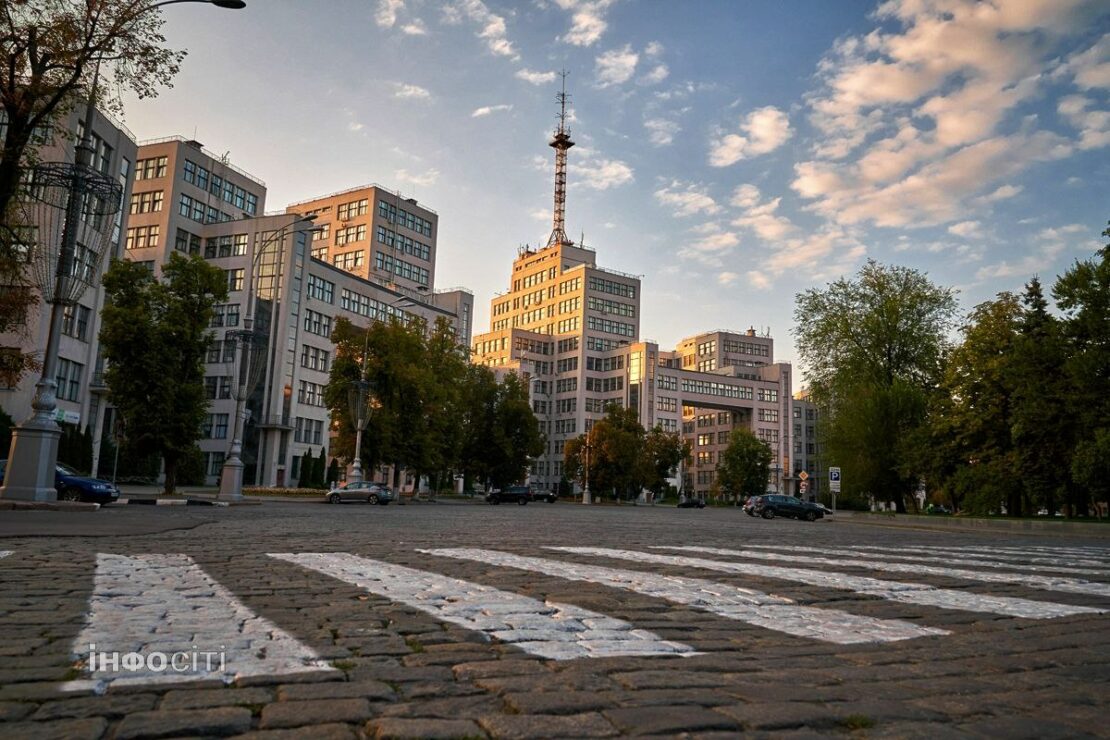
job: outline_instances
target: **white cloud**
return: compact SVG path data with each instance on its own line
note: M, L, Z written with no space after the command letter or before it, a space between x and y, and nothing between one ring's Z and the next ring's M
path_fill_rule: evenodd
M529 216L534 220L547 223L551 223L553 220L553 211L546 209L536 208L529 211Z
M678 123L670 120L659 118L645 120L644 125L649 133L649 142L656 146L665 146L672 143L676 134L680 131L680 127Z
M515 60L520 58L507 34L507 27L503 17L491 12L482 0L457 0L453 5L444 6L444 20L449 23L459 23L464 18L480 26L477 36L484 40L489 51L495 55L508 57Z
M731 205L739 208L746 209L756 206L761 198L761 194L759 190L755 185L749 184L742 184L735 189L730 201Z
M634 180L634 173L632 169L627 163L617 160L599 158L584 161L581 165L576 166L572 165L569 169L574 176L576 183L580 183L582 187L597 190L606 190L624 185Z
M479 107L472 112L471 117L475 118L487 116L495 112L506 111L510 111L514 108L512 104L498 104L496 105Z
M657 65L649 72L640 79L645 84L657 84L666 79L669 75L669 69L666 64L661 63Z
M554 71L541 72L524 68L517 71L514 76L519 79L534 85L541 85L548 84L554 81L557 75Z
M712 166L719 167L729 166L742 159L768 153L778 148L788 140L792 134L787 114L772 106L767 106L751 112L748 116L742 118L739 127L743 134L726 134L711 142L709 162Z
M382 28L392 28L397 20L398 11L404 8L404 0L379 0L377 9L374 15L374 19L377 25Z
M607 29L608 24L604 16L614 0L555 0L559 7L571 13L571 27L561 39L565 43L577 46L587 47L592 45L598 41Z
M756 270L752 270L747 272L746 276L750 285L757 290L768 290L771 286L771 280L767 275L760 271Z
M1075 84L1082 89L1087 90L1099 88L1104 89L1110 88L1110 34L1104 34L1097 42L1087 49L1071 56L1062 69L1073 74Z
M986 195L982 196L978 201L982 203L993 203L1012 198L1021 193L1024 186L1004 185Z
M349 122L347 127L348 131L355 132L360 131L364 129L364 124L356 121Z
M677 217L691 216L698 214L705 214L710 215L719 213L721 208L712 197L708 195L704 187L696 184L674 180L654 192L654 196L658 202L673 209L673 215Z
M596 69L597 86L602 88L626 82L633 76L640 56L630 48L632 47L626 44L623 48L606 52L597 57L595 61Z
M776 242L796 231L795 225L787 218L775 214L782 200L778 197L768 201L762 201L760 192L756 186L749 184L744 184L737 187L730 200L730 204L742 210L742 214L731 222L733 226L750 229L764 242Z
M689 247L697 252L710 253L725 252L739 244L739 237L733 232L722 232L707 235L690 243Z
M1110 110L1102 109L1091 109L1095 101L1080 95L1070 95L1059 100L1057 108L1058 113L1080 132L1079 149L1092 149L1110 145Z
M413 84L401 83L393 83L395 88L394 93L394 97L400 99L428 100L431 98L431 94L427 89Z
M422 173L411 173L405 169L396 170L395 177L399 182L407 182L419 186L429 186L437 183L440 173L436 168L431 168Z
M971 221L965 221L954 224L948 227L947 231L952 234L963 238L978 239L983 237L982 224L978 221L973 220Z
M647 44L644 50L644 54L649 57L658 57L663 52L664 48L660 42L656 41L652 41Z
M727 286L733 283L739 276L737 273L729 271L725 271L718 274L717 279L718 284Z
M428 34L427 28L421 19L415 19L399 29L405 34L412 36L423 36Z

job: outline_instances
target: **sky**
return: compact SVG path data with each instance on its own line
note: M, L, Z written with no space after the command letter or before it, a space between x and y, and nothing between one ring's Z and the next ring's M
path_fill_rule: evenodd
M957 289L963 312L1003 291L1018 291L1035 274L1048 284L1076 260L1092 257L1110 218L1110 4L1102 0L700 0L696 2L641 0L250 0L242 12L179 3L163 10L168 45L189 50L173 88L150 100L125 96L125 123L141 140L179 134L196 139L268 184L267 209L372 182L397 190L439 213L436 289L463 286L475 293L475 334L489 329L489 299L508 288L511 264L521 245L543 246L551 230L554 152L547 144L557 121L558 70L566 69L574 147L569 151L567 234L596 250L599 266L642 277L641 336L671 350L680 338L714 329L755 330L775 337L776 360L797 361L792 333L795 294L855 272L867 259L921 269L936 283Z

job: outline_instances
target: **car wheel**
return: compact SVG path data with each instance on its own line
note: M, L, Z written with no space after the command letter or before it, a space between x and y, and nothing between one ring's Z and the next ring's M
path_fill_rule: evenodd
M500 504L500 500L497 496L493 496L489 498L489 503L492 505L496 505Z
M367 503L372 504L379 504L379 500L377 496L373 494L372 493L369 497L368 495Z
M518 505L522 506L527 504L528 502L526 498L522 497L518 499Z
M769 520L775 518L775 511L772 509L764 509L762 513L762 517Z
M806 513L805 518L806 522L812 522L816 521L817 517L816 512L811 511Z
M556 497L552 496L547 499L548 504L552 504L556 502Z
M337 493L331 494L328 498L329 503L333 504L337 504L341 503L341 496Z
M81 500L81 493L80 489L74 487L70 487L63 490L61 497L61 500L69 502L77 502Z

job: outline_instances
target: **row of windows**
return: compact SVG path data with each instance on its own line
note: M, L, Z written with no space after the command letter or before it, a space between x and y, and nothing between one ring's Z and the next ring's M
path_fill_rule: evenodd
M576 432L576 419L557 419L554 423L554 431L558 434L572 434Z
M581 279L579 276L574 278L562 281L559 285L559 293L564 294L572 292L577 292L581 287Z
M210 364L223 363L229 363L233 362L235 358L236 344L234 340L223 340L211 339L208 346L206 359L206 363Z
M334 255L332 261L333 265L343 270L350 271L360 268L364 265L364 258L365 252L361 250Z
M428 270L405 261L395 259L380 252L375 253L375 269L399 276L425 286L429 285L430 274Z
M305 368L322 372L328 372L329 368L330 353L326 350L306 344L302 345L301 362L301 366Z
M573 297L575 298L560 301L558 305L558 313L563 314L577 311L580 307L581 303L580 297Z
M745 354L766 357L770 357L770 347L766 344L761 344L725 339L723 343L724 352L729 353Z
M631 337L635 337L635 327L630 324L592 316L587 316L587 328L591 330Z
M508 340L506 336L494 339L474 343L474 353L478 355L490 354L491 352L504 351L508 348Z
M703 356L715 354L716 350L716 340L710 340L710 341L699 343L697 347L697 352L698 356Z
M624 355L620 355L613 357L596 357L587 355L586 362L586 370L599 371L603 372L624 369Z
M661 390L669 390L673 391L677 390L678 386L677 377L661 374L657 376L656 383L656 387Z
M625 343L620 340L618 340L589 336L586 337L586 349L594 351L606 351L614 349Z
M160 178L166 175L168 157L164 156L157 157L137 160L135 167L135 180L137 181Z
M556 364L557 372L562 373L577 370L578 366L578 356L572 356L574 357L565 358L558 360Z
M224 222L232 220L232 216L211 206L207 206L198 199L194 199L187 195L181 194L179 204L179 215L200 223L210 223ZM160 205L157 210L161 210Z
M608 402L608 401L604 399L587 397L585 400L585 411L589 413L603 413Z
M760 408L758 411L758 420L765 422L779 422L779 413L778 409L772 408Z
M620 376L607 378L599 378L587 376L586 381L586 390L596 392L611 392L623 390L624 386L624 377Z
M307 282L307 287L306 292L309 298L313 298L330 304L334 303L335 284L316 275L309 274Z
M237 304L228 304L226 305L217 305L213 307L212 319L210 325L213 327L235 327L239 325L240 321L240 306Z
M335 233L335 246L343 246L352 242L365 240L366 236L366 225L357 225L337 229Z
M201 431L202 437L212 439L226 439L228 434L229 414L208 414L202 425Z
M758 394L758 400L764 402L777 402L778 398L778 389L768 389L760 388Z
M80 397L81 380L84 370L83 364L59 358L55 379L57 385L56 392L56 397L63 400L78 401Z
M590 277L589 282L589 289L592 291L602 292L628 298L636 298L636 286L621 283L598 277Z
M576 377L558 379L556 382L556 393L573 392L577 390L578 382Z
M91 308L78 304L65 305L63 313L62 333L84 342L88 340L88 331L92 313Z
M604 313L628 317L635 317L635 306L606 299L602 299L591 296L588 299L588 309Z
M331 329L331 317L325 315L310 309L305 309L303 327L305 331L325 338L330 337Z
M565 399L558 399L555 405L556 409L556 413L572 413L576 411L577 407L577 398L567 398Z
M779 429L765 429L761 428L756 430L758 439L771 443L777 443L779 440Z
M565 339L557 341L557 352L561 354L566 352L575 351L579 348L579 340L576 336L572 338Z
M125 245L126 249L140 249L148 247L157 247L159 242L160 232L160 226L156 224L148 226L129 227L126 232L126 240Z
M205 251L204 255L206 259L223 258L235 256L242 256L247 253L248 239L248 234L235 234L207 238L205 244Z
M212 174L204 167L186 159L184 164L183 177L184 181L221 198L228 203L252 216L256 215L258 204L258 197L218 175Z
M164 194L162 190L153 191L135 192L131 194L129 214L138 214L152 212L160 212L163 207L163 202Z
M560 320L557 325L557 330L560 334L573 332L578 330L579 326L579 320L577 316L569 319Z
M432 237L432 223L414 214L398 208L394 205L387 203L383 200L379 200L379 215L410 230L428 237Z
M189 254L199 254L201 246L201 237L186 230L178 228L176 233L175 248L178 251Z
M431 246L417 241L403 234L398 234L381 226L377 226L377 242L393 247L404 253L426 261L431 259Z
M340 220L346 220L353 217L365 215L367 211L368 200L365 198L359 200L341 204L337 207L337 215Z
M408 315L402 310L396 307L345 288L341 294L341 308L350 312L375 320L384 322L394 317L405 321Z
M697 370L700 372L710 372L716 369L717 365L716 357L703 360L697 362Z
M301 380L299 384L298 397L298 403L311 406L324 407L324 385Z
M545 309L541 308L537 308L530 311L525 312L514 318L513 325L516 326L521 326L543 320L545 317Z
M210 400L223 399L227 399L231 398L231 376L206 376L204 380L205 390L205 397Z
M322 443L324 421L320 420L315 420L302 417L297 417L295 421L294 436L294 442L318 445Z
M677 399L672 397L658 396L657 399L657 408L659 411L676 412L678 409Z
M747 387L727 384L714 381L696 380L683 378L682 383L682 390L684 394L696 393L698 394L749 400L754 396L751 388Z
M514 342L514 350L531 354L552 355L552 343L548 341L544 341L521 337L517 337Z

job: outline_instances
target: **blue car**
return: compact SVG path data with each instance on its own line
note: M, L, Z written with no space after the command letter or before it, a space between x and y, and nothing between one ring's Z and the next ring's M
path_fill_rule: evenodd
M119 497L119 490L113 483L104 480L83 476L65 465L58 462L55 471L55 487L58 492L58 499L65 501L79 501L101 503L110 503L116 501ZM6 459L0 461L0 486L3 482L7 463Z

